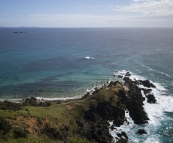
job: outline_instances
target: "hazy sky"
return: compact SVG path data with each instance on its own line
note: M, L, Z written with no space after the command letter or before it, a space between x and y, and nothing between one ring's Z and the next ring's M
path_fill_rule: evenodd
M52 27L173 27L173 0L0 0L0 26L12 27L25 26Z

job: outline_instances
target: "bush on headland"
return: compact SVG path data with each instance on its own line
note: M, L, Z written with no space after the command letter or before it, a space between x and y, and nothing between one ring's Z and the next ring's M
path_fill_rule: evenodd
M38 98L33 97L29 98L24 99L24 101L23 101L22 105L27 106L41 106L46 107L51 105L51 102L47 101L43 102L41 102L38 100L36 99Z
M7 136L6 135L12 128L11 124L4 118L0 116L0 141L7 141Z
M21 109L21 104L11 102L7 101L3 101L5 102L0 102L0 109L3 110L11 110L16 111Z
M10 131L12 127L10 123L4 118L0 116L0 132L1 134L5 134L9 132Z
M14 138L26 138L27 136L26 130L25 132L23 129L19 128L14 128L13 130L13 134Z

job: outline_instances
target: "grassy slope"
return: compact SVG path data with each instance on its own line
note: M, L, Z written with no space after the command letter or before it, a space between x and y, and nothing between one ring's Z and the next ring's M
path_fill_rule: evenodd
M116 94L118 91L118 89L122 89L122 85L117 83L116 87L107 88L103 88L93 95L89 96L86 98L82 100L73 100L59 104L55 104L55 103L48 107L44 107L26 106L21 108L23 109L16 111L0 110L0 116L2 116L9 120L13 127L20 127L30 132L30 133L27 139L14 139L12 135L12 131L7 135L9 136L8 141L9 143L14 142L12 143L19 142L24 142L28 143L35 142L41 142L39 143L46 142L55 142L55 141L49 138L40 132L40 130L46 123L57 130L61 133L64 138L64 135L66 139L72 137L77 136L77 130L78 128L76 123L76 119L81 116L83 116L84 111L88 109L91 104L95 106L96 106L98 102L105 101L109 101L111 97L111 101L112 105L116 106L117 98ZM68 130L64 130L64 128L68 128ZM61 142L60 140L58 141L56 139L56 142Z

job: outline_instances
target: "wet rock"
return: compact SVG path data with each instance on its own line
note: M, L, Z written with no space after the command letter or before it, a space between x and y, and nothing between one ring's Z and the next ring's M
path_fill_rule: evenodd
M153 89L149 89L141 88L141 90L143 90L145 95L150 93L152 90Z
M111 125L110 129L112 130L117 129L113 126L115 125Z
M145 111L144 110L143 105L143 101L146 99L142 96L141 91L138 87L138 86L131 84L129 84L129 90L127 94L128 98L128 100L126 104L127 104L127 108L129 112L129 114L134 121L135 124L144 124L148 122L147 120L149 120L149 119Z
M146 87L151 88L152 87L154 88L157 87L148 80L138 80L140 83L141 84Z
M137 134L142 135L147 134L147 132L143 129L139 129L137 132Z
M117 135L120 139L122 136L122 134L121 133L117 133Z
M127 134L123 131L121 133L122 137L123 135L128 141L128 137Z
M124 75L127 76L131 76L130 72L128 72Z
M122 75L118 75L118 78L122 78L123 76Z
M147 102L150 103L156 103L156 100L154 95L152 94L150 94L146 96L147 98Z
M118 131L116 139L118 143L120 142L121 143L127 143L128 142L128 138L127 134L123 131L121 133L119 132Z
M131 81L131 79L130 78L125 76L123 79L125 82Z

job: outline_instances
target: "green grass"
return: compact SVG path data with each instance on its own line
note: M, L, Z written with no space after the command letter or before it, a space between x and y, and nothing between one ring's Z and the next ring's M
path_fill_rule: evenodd
M16 117L19 113L19 111L3 110L0 110L0 115L3 117L8 118L15 119Z

